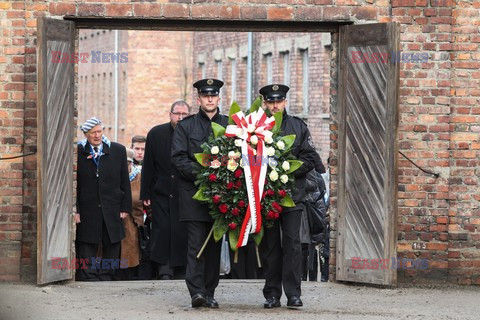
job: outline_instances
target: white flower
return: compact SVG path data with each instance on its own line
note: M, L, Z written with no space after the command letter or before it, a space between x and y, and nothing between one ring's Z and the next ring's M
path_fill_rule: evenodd
M273 143L273 140L271 136L266 136L264 140L265 142L265 143L269 144Z
M286 171L288 171L290 169L290 165L288 161L284 161L282 164L282 168Z
M252 135L250 138L250 142L254 145L256 145L258 142L258 137L256 135Z
M256 128L254 124L248 124L247 131L251 133L254 132Z
M211 154L215 154L214 155L219 153L219 147L217 146L213 146L211 149Z
M277 164L278 164L277 160L273 158L269 158L269 165L272 169L276 168Z
M235 157L239 158L243 155L238 151L236 152L235 153Z
M228 157L231 158L235 158L236 156L236 152L235 151L231 151L228 153Z
M281 175L280 178L281 182L285 184L288 182L288 176L284 174L285 175Z
M242 145L243 140L239 139L236 139L234 143L235 143L235 146L239 147L243 146Z
M283 141L281 140L276 143L276 144L278 148L278 149L283 150L285 149L285 145Z
M275 154L275 149L272 147L268 147L267 146L266 151L267 156L271 157L272 156Z
M217 159L216 159L212 161L210 165L210 167L214 168L215 169L220 167L221 166L221 162Z
M238 165L237 161L234 159L230 159L227 163L227 169L233 172L234 171L237 169Z
M236 135L237 137L241 137L244 133L244 130L243 129L239 129L238 131L237 129Z
M269 177L271 181L274 181L278 180L278 172L277 174L276 170L272 170L269 175Z

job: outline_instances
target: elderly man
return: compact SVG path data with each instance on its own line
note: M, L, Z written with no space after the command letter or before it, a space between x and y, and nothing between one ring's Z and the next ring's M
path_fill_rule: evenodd
M170 116L170 122L153 127L148 133L142 172L141 197L146 207L152 205L152 225L150 241L150 259L155 268L154 272L159 280L184 279L187 250L186 225L178 221L178 174L171 164L171 149L172 139L175 128L179 122L190 113L190 106L184 101L177 101L171 105Z
M220 101L219 95L223 82L216 79L203 79L193 83L198 95L197 102L200 107L198 113L186 118L178 124L173 137L172 146L172 164L180 171L179 186L179 195L180 199L179 214L181 221L187 221L188 237L188 243L186 277L186 283L190 293L193 308L203 307L218 308L218 304L214 297L215 290L219 282L220 260L221 241L215 243L213 236L209 241L202 255L197 260L197 256L213 225L213 220L209 214L209 209L207 204L191 199L198 189L194 182L196 178L196 173L200 167L195 158L194 154L202 151L201 145L206 141L212 132L211 123L214 122L225 127L228 123L228 118L220 114L218 106Z
M264 308L275 308L281 306L282 284L287 298L287 307L299 307L304 306L300 298L301 292L301 268L302 256L300 238L300 226L306 193L305 186L307 173L320 163L320 159L316 151L309 131L306 124L299 118L290 116L285 109L287 101L286 97L289 87L281 84L272 84L261 88L259 92L263 97L263 103L268 113L273 114L282 111L283 119L280 131L282 135L296 134L292 150L293 155L303 162L302 166L294 172L295 180L295 185L292 196L296 206L292 208L285 208L280 217L271 228L265 229L265 233L260 246L260 250L263 262L265 281L263 292L265 299Z
M119 268L120 242L125 236L122 220L132 209L132 200L127 161L126 148L118 143L110 142L103 134L102 122L96 118L91 118L82 125L81 129L84 133L86 139L78 143L77 180L77 211L75 215L76 229L76 254L78 259L88 259L87 269L79 269L76 274L76 280L90 281L101 280L112 280L115 270ZM102 260L94 259L101 243L102 247Z

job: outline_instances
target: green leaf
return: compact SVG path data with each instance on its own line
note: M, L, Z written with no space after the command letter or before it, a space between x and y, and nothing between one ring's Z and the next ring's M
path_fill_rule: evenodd
M255 234L254 234L253 238L257 246L259 246L262 240L264 234L264 230L263 225L259 233Z
M211 122L212 130L214 134L215 139L216 138L224 135L226 129L222 126L214 122Z
M236 124L235 123L232 119L232 115L237 113L237 112L241 111L241 109L239 105L234 101L231 106L230 108L229 115L228 123L232 125Z
M274 135L276 135L280 131L283 119L283 115L282 112L278 112L274 114L275 121L275 125L272 129L273 136Z
M291 174L303 165L303 161L297 160L288 160L289 164L290 164L290 168L287 172L287 174Z
M262 104L262 99L260 95L253 103L249 109L248 114L255 112L260 108Z
M292 134L293 135L288 135L284 136L279 140L283 141L285 144L285 151L290 149L295 141L296 135Z
M234 230L229 230L229 239L230 247L235 253L238 249L237 246L239 235L239 228L238 228Z
M209 164L211 159L211 155L203 153L195 153L194 155L198 163L204 167L207 167Z
M218 242L228 230L228 226L226 221L224 217L222 216L216 219L213 226L214 230L214 238L216 242Z
M205 187L206 186L203 186L199 188L199 189L192 198L199 201L208 201L209 199L204 195Z
M280 202L280 205L284 207L295 207L295 204L291 197L288 195L284 196Z

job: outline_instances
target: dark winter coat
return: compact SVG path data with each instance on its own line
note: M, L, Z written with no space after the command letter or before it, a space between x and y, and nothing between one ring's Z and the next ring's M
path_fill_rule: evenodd
M142 171L141 199L145 200L150 199L152 204L152 228L150 240L150 259L161 264L169 264L171 267L182 266L186 264L187 245L187 237L186 226L179 221L178 212L179 199L178 196L178 174L171 162L171 146L174 129L170 123L160 125L156 126L149 131L146 143Z
M179 197L180 195L179 215L181 221L200 221L211 222L213 221L209 213L208 205L192 198L198 190L198 187L194 185L196 174L200 168L200 163L199 165L193 154L202 152L201 145L208 140L209 135L212 134L211 121L215 122L226 128L229 118L218 113L211 119L200 109L198 113L184 119L178 124L173 136L172 149L172 163L180 173L179 184Z
M100 243L102 240L102 219L105 223L111 242L116 243L122 240L125 236L123 223L120 217L120 212L125 212L130 213L132 209L132 199L125 146L112 141L110 146L103 144L103 154L100 158L97 177L97 166L92 159L88 159L91 151L89 143L87 142L84 149L80 143L78 149L77 172L77 211L80 215L81 222L77 224L76 237L78 241L89 243Z

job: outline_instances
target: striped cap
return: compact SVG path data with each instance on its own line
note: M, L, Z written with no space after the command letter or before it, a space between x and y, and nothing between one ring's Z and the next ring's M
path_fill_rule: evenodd
M92 118L86 121L80 128L85 134L87 132L97 125L102 124L102 121L95 117L92 117Z

